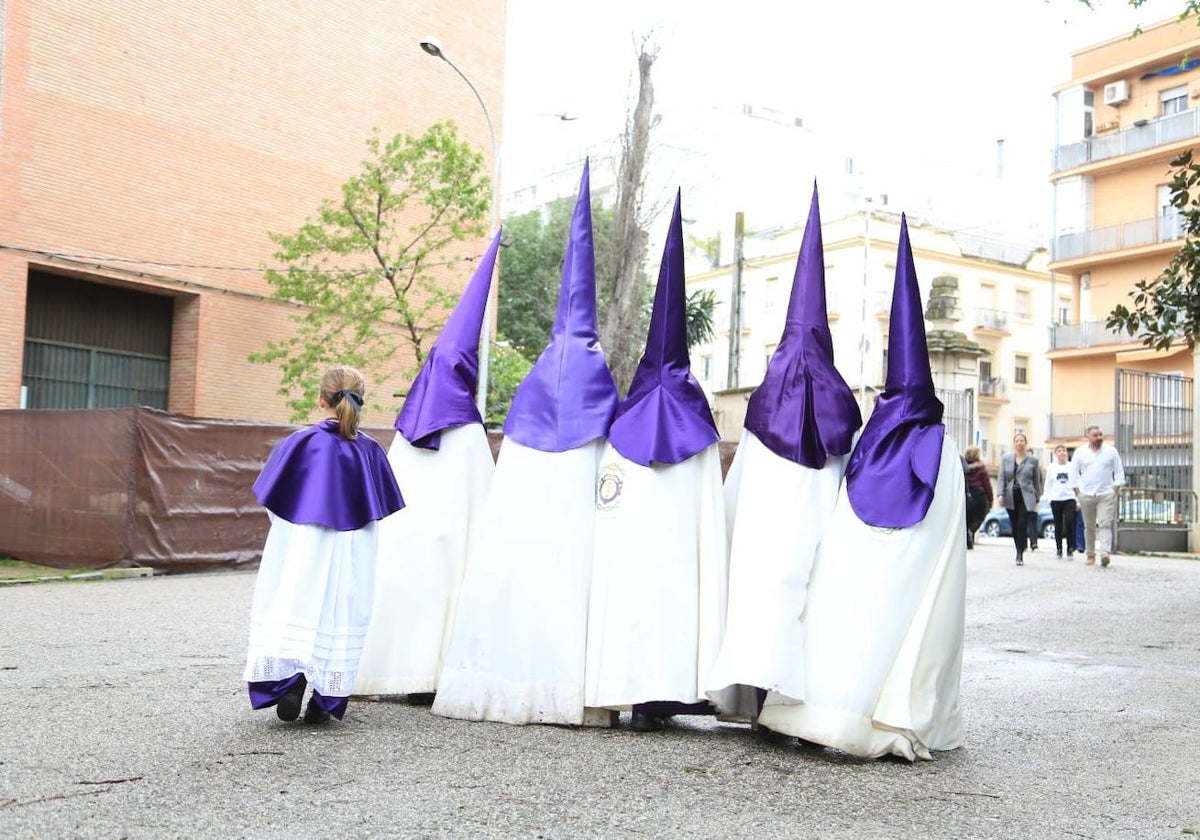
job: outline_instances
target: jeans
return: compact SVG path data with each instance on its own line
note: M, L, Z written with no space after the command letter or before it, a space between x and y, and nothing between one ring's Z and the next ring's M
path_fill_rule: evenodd
M1076 548L1075 540L1076 522L1076 501L1072 499L1056 501L1050 502L1055 529L1056 552L1061 555L1063 548L1063 543L1066 542L1067 552L1073 552Z

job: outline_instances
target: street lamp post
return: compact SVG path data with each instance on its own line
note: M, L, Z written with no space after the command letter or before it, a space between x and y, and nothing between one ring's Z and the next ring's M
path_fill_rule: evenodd
M426 53L447 63L469 87L482 109L489 132L493 166L491 190L490 221L489 236L494 236L499 226L498 209L500 174L499 150L495 130L488 108L477 88L456 64L447 56L438 40L427 36L420 43L421 49ZM476 403L481 416L486 419L489 367L490 325L492 306L490 292L486 301L480 337L479 370L476 398Z

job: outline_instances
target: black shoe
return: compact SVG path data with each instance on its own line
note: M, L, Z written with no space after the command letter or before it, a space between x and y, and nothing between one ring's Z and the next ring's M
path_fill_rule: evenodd
M1061 551L1057 551L1059 552L1056 552L1056 559L1063 559L1063 554Z
M1074 551L1070 549L1068 549L1066 555L1066 559L1069 560L1073 560L1074 556Z
M324 723L330 720L330 714L319 706L315 700L311 695L305 708L303 721L307 724L319 724Z
M436 694L433 692L422 692L420 693L411 693L404 696L404 704L414 706L432 706L435 700Z
M638 711L632 711L630 725L633 730L641 732L661 731L664 727L664 719L660 716Z
M1016 556L1016 562L1015 560L1017 566L1023 566L1024 564L1023 557L1023 553L1018 552Z
M298 680L278 701L276 707L276 712L279 719L286 722L293 722L299 717L304 693L307 685L305 676L301 675Z

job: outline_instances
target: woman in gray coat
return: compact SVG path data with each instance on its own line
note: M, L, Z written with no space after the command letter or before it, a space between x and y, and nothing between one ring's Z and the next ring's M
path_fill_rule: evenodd
M1027 451L1027 439L1023 433L1017 433L1013 439L1013 452L1002 456L997 484L998 488L997 504L1007 508L1016 549L1016 566L1024 565L1023 557L1029 538L1029 516L1036 524L1036 515L1042 483L1042 475L1038 459Z

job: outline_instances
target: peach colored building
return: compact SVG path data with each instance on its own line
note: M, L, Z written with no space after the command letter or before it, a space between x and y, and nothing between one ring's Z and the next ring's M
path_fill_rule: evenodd
M419 41L432 34L476 85L501 130L506 0L473 0L452 4L421 0L392 4L363 0L331 0L325 3L209 2L156 3L145 0L8 0L0 5L0 305L0 409L39 405L71 408L146 403L189 415L283 421L287 416L276 367L249 363L247 356L290 332L292 307L273 300L260 268L272 262L269 231L291 233L360 166L371 131L420 133L437 120L455 119L463 137L492 161L487 124L471 90L446 63L421 52ZM382 405L373 422L391 422L400 372L412 358L396 360L371 386ZM447 284L465 283L470 262L444 269ZM447 257L481 254L485 242L461 242Z
M1053 372L1051 440L1075 445L1081 441L1085 426L1095 423L1112 433L1116 368L1192 377L1192 356L1183 344L1165 352L1148 351L1137 338L1108 331L1103 323L1117 304L1128 304L1136 281L1157 277L1181 246L1181 223L1169 200L1169 160L1200 143L1200 65L1194 58L1200 51L1200 31L1193 20L1173 20L1150 27L1133 39L1125 33L1072 55L1072 79L1055 91L1058 144L1053 153L1054 231L1051 268L1056 282L1056 320L1049 354Z

